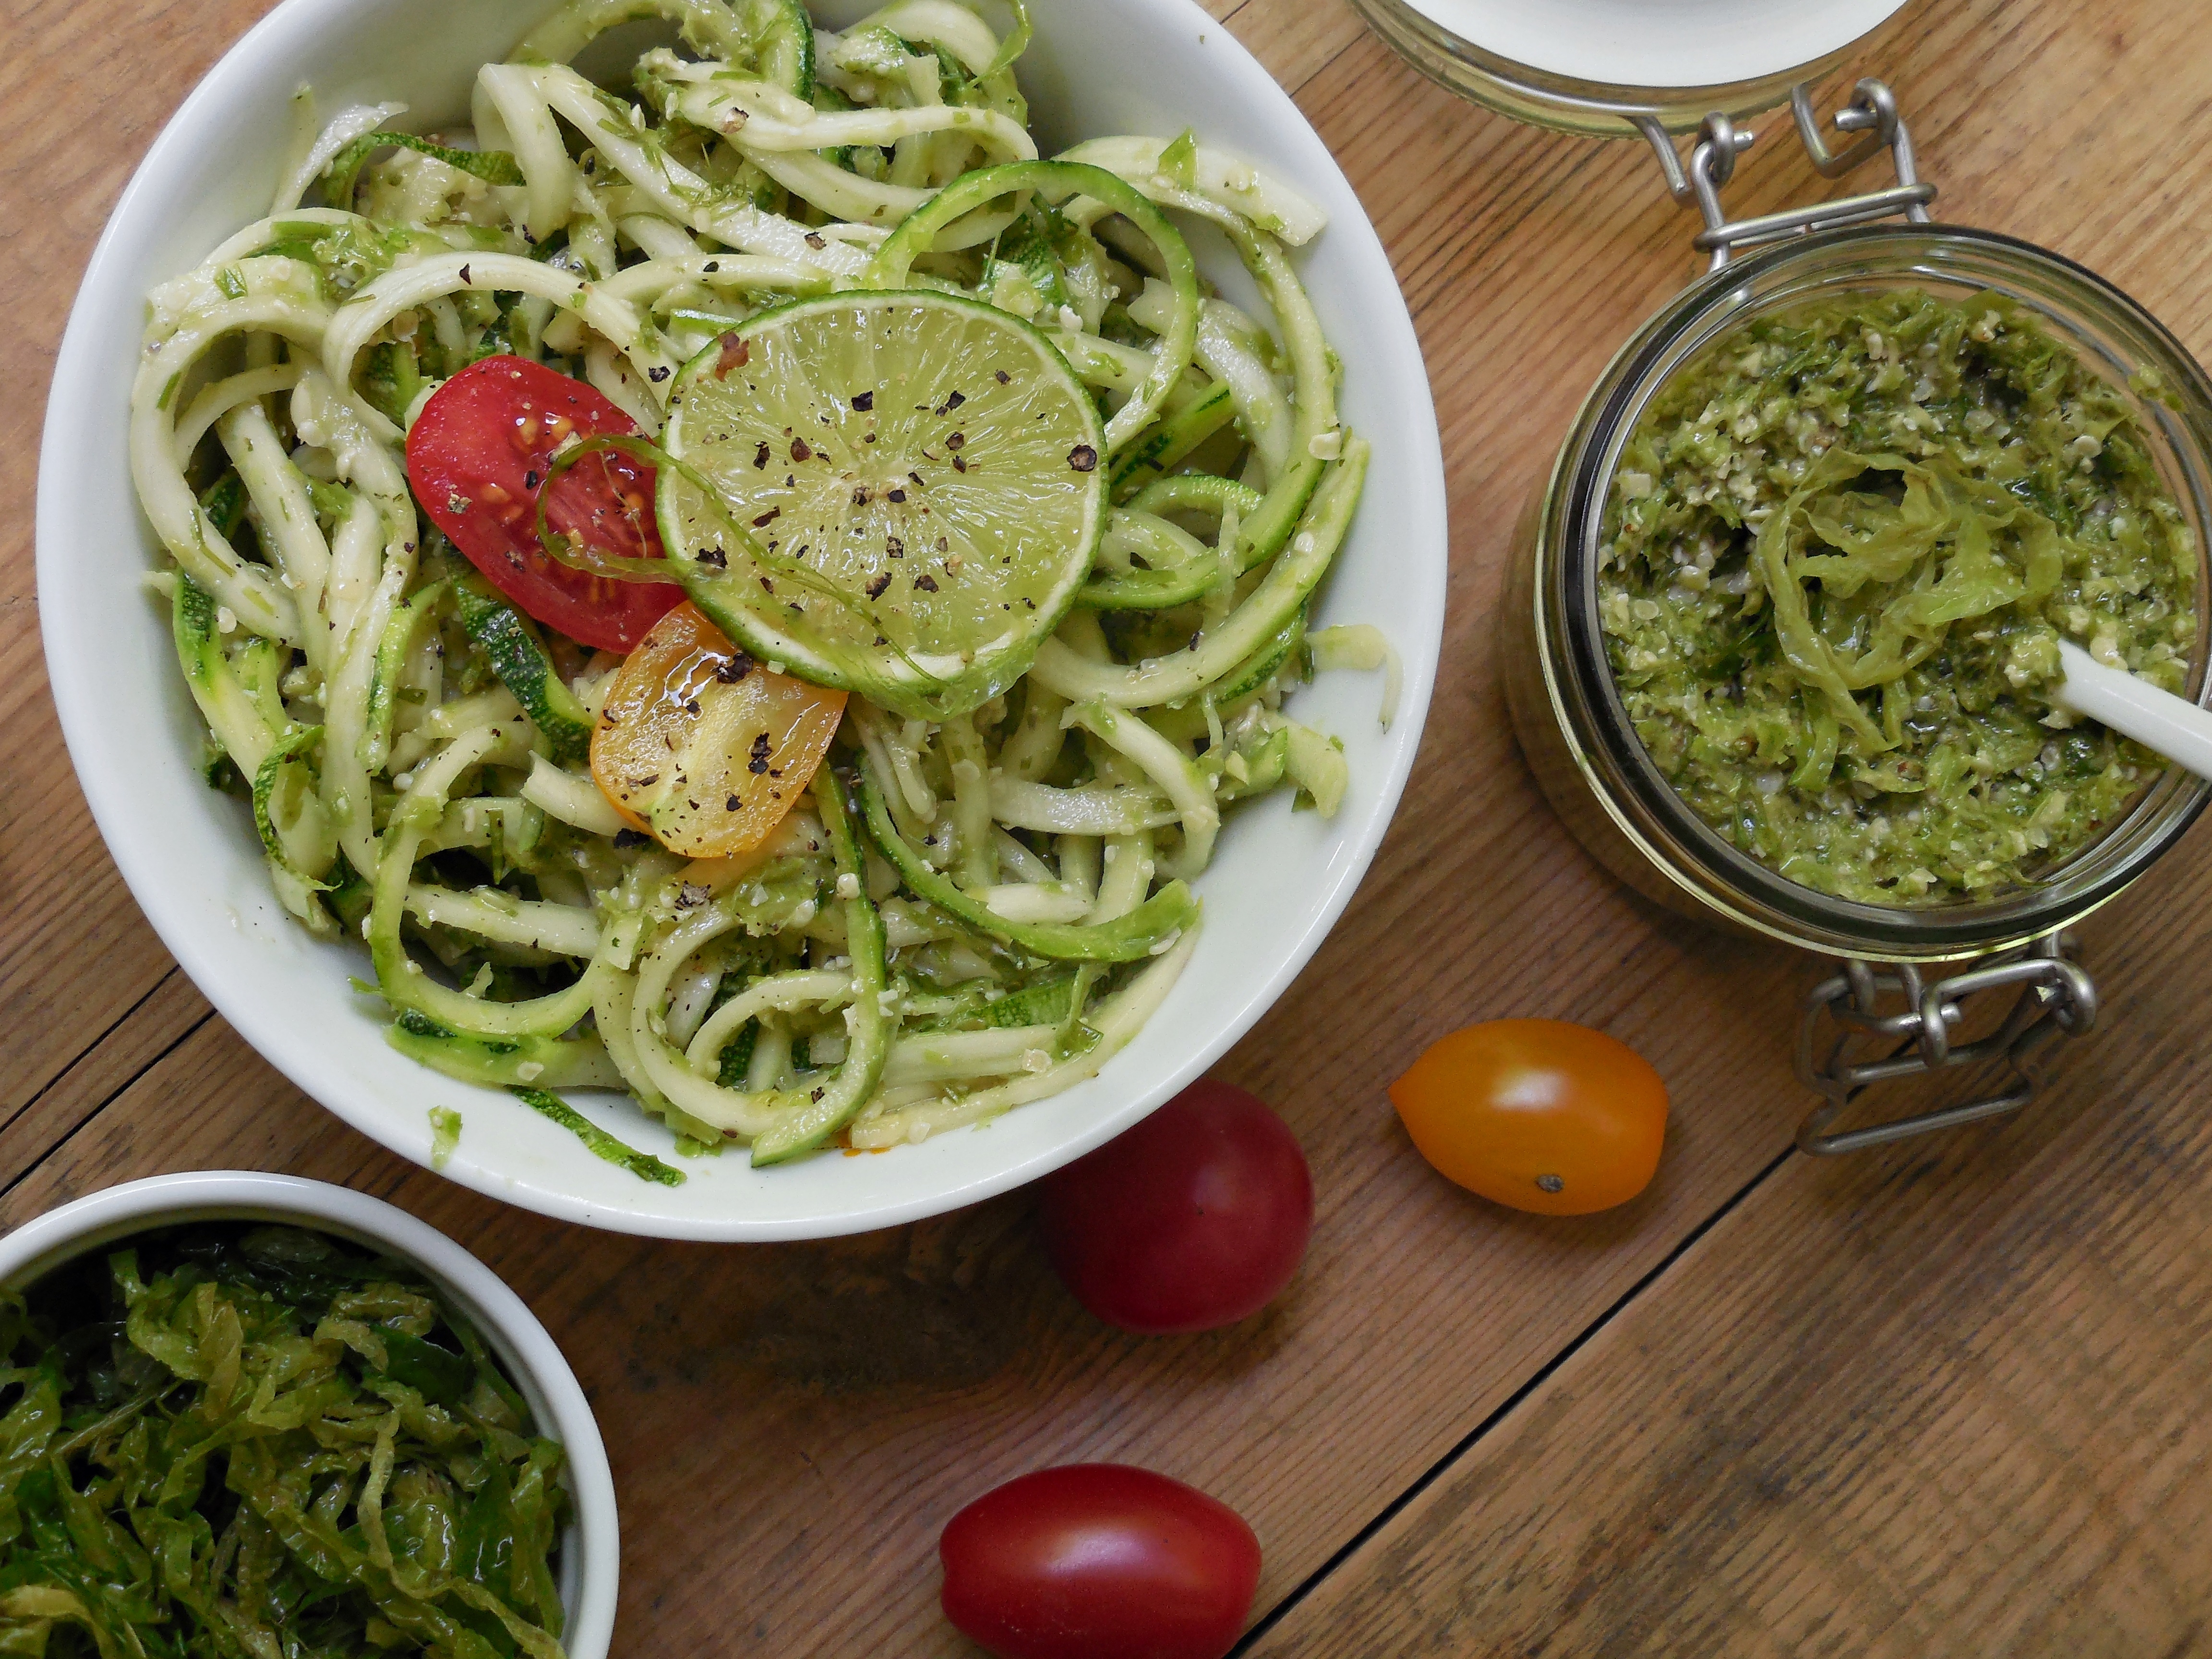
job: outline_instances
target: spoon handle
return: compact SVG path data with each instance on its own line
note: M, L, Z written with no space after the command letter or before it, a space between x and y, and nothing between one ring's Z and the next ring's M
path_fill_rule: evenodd
M2158 751L2177 765L2212 780L2212 711L2158 688L2124 671L2102 665L2079 647L2062 640L2059 647L2066 675L2057 698L2063 705Z

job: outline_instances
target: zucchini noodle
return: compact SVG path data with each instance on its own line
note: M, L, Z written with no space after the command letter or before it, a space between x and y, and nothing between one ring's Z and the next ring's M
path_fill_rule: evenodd
M1093 1077L1172 994L1201 930L1196 894L1235 801L1279 789L1332 813L1350 780L1340 744L1284 714L1284 697L1319 668L1386 669L1385 720L1396 696L1395 656L1371 628L1305 632L1308 612L1357 510L1368 449L1338 421L1335 362L1287 251L1322 234L1322 213L1288 185L1191 136L1098 137L1055 158L1040 155L1010 66L1029 38L1020 6L1006 37L955 0L899 0L842 33L818 28L791 1L572 0L476 82L470 125L418 136L388 126L404 106L350 107L318 130L303 93L295 163L272 212L155 292L131 398L131 459L141 503L174 569L155 579L206 738L209 781L246 795L281 903L318 934L365 941L400 1050L459 1079L521 1091L619 1087L698 1153L742 1142L763 1164L834 1145L878 1151L975 1124ZM1107 524L1090 578L1025 676L969 713L923 721L853 695L825 766L761 845L732 858L685 860L629 827L583 763L617 659L549 633L485 588L409 493L405 436L436 387L475 360L514 353L586 380L656 436L682 365L745 320L786 303L856 288L929 289L986 302L1042 330L1099 405ZM569 63L605 28L651 15L682 41L646 51L618 88L594 84ZM1219 297L1184 240L1191 222L1224 232L1261 296L1257 315Z

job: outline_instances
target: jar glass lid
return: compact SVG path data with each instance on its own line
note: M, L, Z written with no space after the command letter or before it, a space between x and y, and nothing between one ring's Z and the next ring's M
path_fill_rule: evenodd
M1623 88L1691 88L1761 81L1826 58L1869 33L1899 9L1904 0L1406 0L1437 27L1498 57L1552 76Z

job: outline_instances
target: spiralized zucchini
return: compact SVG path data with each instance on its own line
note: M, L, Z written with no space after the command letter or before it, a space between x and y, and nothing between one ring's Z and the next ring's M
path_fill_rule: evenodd
M793 0L573 0L477 80L471 125L418 136L386 129L398 106L341 112L302 148L273 213L156 291L132 403L131 464L146 513L175 568L163 578L181 663L208 731L208 775L250 793L277 896L312 930L365 939L403 1052L460 1079L523 1091L620 1086L697 1152L739 1141L763 1164L835 1143L880 1149L985 1119L1093 1075L1172 992L1201 920L1194 894L1231 803L1281 788L1333 812L1347 787L1341 744L1285 717L1283 697L1313 671L1304 620L1357 507L1367 451L1337 420L1336 365L1285 250L1321 233L1322 214L1290 188L1191 137L1097 138L1056 161L1040 158L1010 66L1029 36L1024 16L1005 37L953 0L899 0L842 34L815 27ZM1028 675L969 714L927 723L852 697L828 768L765 844L742 857L686 862L624 826L580 763L616 659L544 632L489 593L410 497L404 436L440 383L481 356L514 352L586 380L656 435L678 368L740 322L792 300L858 287L927 288L974 297L1036 324L1099 400L1113 511L1091 579ZM674 24L682 46L647 52L623 87L597 86L568 65L599 32L645 11ZM1225 232L1265 304L1257 317L1213 290L1182 236L1192 220ZM1324 661L1373 668L1387 652L1345 649L1335 630Z

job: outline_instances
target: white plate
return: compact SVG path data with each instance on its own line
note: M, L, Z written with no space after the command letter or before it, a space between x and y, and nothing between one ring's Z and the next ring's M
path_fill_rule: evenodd
M1233 814L1202 891L1206 931L1175 996L1095 1080L989 1124L878 1156L827 1157L756 1172L739 1152L679 1162L690 1178L677 1189L642 1183L514 1100L422 1069L386 1046L382 1006L348 988L369 969L363 951L313 941L272 898L246 808L203 784L191 764L203 740L159 605L140 590L156 548L135 503L125 454L126 404L148 290L267 210L297 87L312 83L324 108L398 98L411 106L410 125L462 118L477 65L505 54L546 8L539 0L285 0L217 64L165 130L123 197L93 257L61 349L44 434L38 504L38 586L49 675L79 779L114 859L160 935L204 994L267 1060L343 1120L404 1157L428 1162L432 1106L459 1108L466 1127L445 1173L474 1189L557 1217L623 1231L719 1241L812 1237L879 1227L959 1206L1040 1176L1125 1128L1204 1072L1285 990L1350 900L1387 826L1415 755L1436 669L1448 558L1442 459L1421 354L1388 259L1347 182L1289 98L1226 31L1188 0L1031 0L1037 36L1019 71L1048 151L1088 136L1198 130L1321 201L1332 223L1300 261L1331 342L1345 364L1344 417L1374 442L1374 460L1358 524L1325 591L1316 623L1373 623L1389 633L1405 664L1405 694L1394 726L1377 729L1378 677L1336 672L1294 698L1293 713L1343 737L1352 781L1335 820L1291 812L1286 793ZM582 1109L633 1143L672 1158L670 1135L623 1098L580 1095ZM1200 245L1201 258L1224 285L1242 276Z
M483 1338L528 1404L540 1431L562 1443L564 1481L576 1504L561 1544L556 1577L565 1613L563 1646L568 1659L604 1659L610 1648L616 1610L619 1561L618 1516L611 1469L596 1421L577 1379L554 1340L513 1290L475 1256L427 1224L382 1200L328 1183L258 1172L200 1171L141 1179L99 1191L40 1215L0 1238L0 1289L18 1290L81 1255L155 1229L200 1222L246 1220L302 1226L351 1240L413 1263Z

